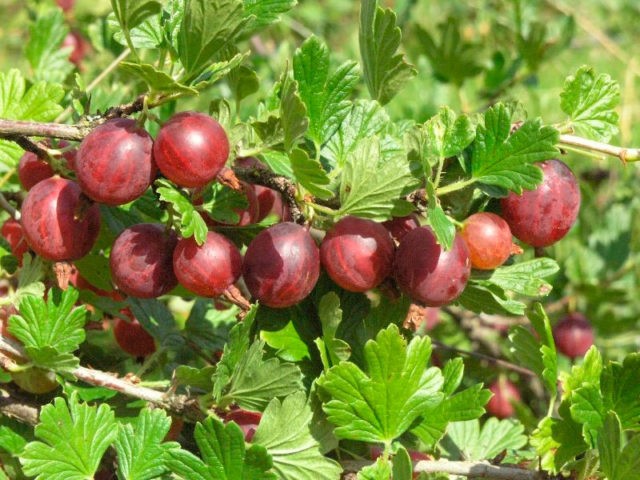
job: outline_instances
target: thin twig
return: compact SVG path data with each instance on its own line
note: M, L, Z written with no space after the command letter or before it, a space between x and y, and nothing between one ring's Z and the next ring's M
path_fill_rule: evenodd
M0 390L0 412L1 414L15 419L22 423L34 426L38 423L40 405L34 402L32 398L27 398L16 390L11 384L5 384Z
M8 212L15 220L19 221L21 217L20 213L14 206L10 204L4 195L4 194L0 193L0 208L1 208Z
M565 134L559 136L559 143L587 150L601 153L619 158L622 162L630 162L640 160L640 149L636 148L627 148L615 146L608 144L591 140L577 136Z
M437 473L446 473L452 475L456 475L465 476L469 478L479 478L499 480L541 480L549 477L543 472L536 471L510 466L495 465L485 462L456 461L438 460L423 460L414 463L414 472ZM342 465L345 471L358 471L372 463L368 461L343 461Z
M119 378L109 373L80 366L71 371L72 375L78 379L92 385L106 388L123 394L150 402L156 406L190 418L194 420L203 420L204 415L199 408L196 399L183 395L177 395L159 391L137 385L126 379ZM19 359L28 359L22 347L12 340L0 336L0 351L9 353ZM10 371L19 368L19 364L4 353L0 353L0 367Z
M90 131L92 127L82 127L75 125L70 125L55 123L46 123L14 120L0 119L0 138L3 138L18 142L17 136L34 136L56 138L78 141L83 139Z
M504 360L492 357L481 353L463 350L453 347L447 345L435 340L432 340L432 344L437 348L453 352L459 354L478 358L486 361L492 365L499 366L504 368L524 375L536 377L536 373L528 369Z

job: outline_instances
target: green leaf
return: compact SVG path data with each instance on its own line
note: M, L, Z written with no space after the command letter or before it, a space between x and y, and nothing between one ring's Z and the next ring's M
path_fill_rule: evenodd
M583 435L588 444L595 448L598 432L602 427L605 415L603 398L599 389L596 385L585 383L582 386L574 390L571 395L571 404L570 408L571 416L575 421L583 425Z
M586 384L594 385L599 388L601 376L603 369L603 361L600 353L595 346L592 346L585 355L581 364L573 366L569 375L563 378L563 399L569 399L573 391Z
M150 480L159 477L168 470L165 460L165 452L169 444L162 445L163 440L169 431L171 423L171 418L167 416L165 412L159 409L143 409L132 424L119 424L117 437L115 441L115 446L118 458L118 472L119 478L130 480Z
M343 362L333 367L319 380L319 384L331 399L323 406L330 422L336 425L335 434L340 438L379 443L389 443L404 433L424 410L439 403L444 396L440 391L443 381L440 371L434 368L425 369L431 353L430 337L415 338L407 345L396 325L392 324L387 328L379 331L375 341L366 342L364 354L367 373L361 370L352 362Z
M425 188L428 200L427 211L427 215L429 223L436 237L437 242L446 250L450 250L455 239L456 231L455 225L452 221L445 213L435 192L435 188L430 178L427 177Z
M25 473L39 480L85 480L93 477L99 466L103 454L116 437L117 427L113 413L107 404L102 404L98 407L78 403L76 394L72 394L67 403L63 398L56 398L53 403L43 407L40 414L40 422L35 428L35 436L41 440L28 443L20 458Z
M329 77L329 51L325 43L316 36L310 36L295 53L293 63L294 78L298 82L301 100L305 103L309 120L308 136L318 145L323 145L337 130L348 113L351 106L349 97L359 78L356 62L347 62L341 65L333 75Z
M136 77L147 84L150 92L159 92L171 94L175 93L191 95L197 95L199 90L182 84L174 79L166 73L156 69L153 65L147 64L141 64L126 62L122 62L119 66L120 70L128 74Z
M596 74L592 67L582 66L575 75L567 77L561 96L561 108L570 117L571 125L579 133L595 140L607 142L618 132L618 114L615 110L620 101L620 86L606 74Z
M406 157L396 156L383 157L379 138L374 137L360 142L350 157L349 162L344 166L340 186L340 200L341 206L338 212L340 216L353 215L378 221L388 220L392 216L401 216L409 214L414 207L402 198L415 188L419 183Z
M533 297L539 297L548 295L552 289L552 285L543 279L551 276L559 271L559 267L556 261L550 258L538 258L532 260L516 263L512 265L499 267L490 273L486 281L499 286L506 291L510 291L522 295Z
M541 464L543 468L557 474L563 468L565 464L573 459L587 450L587 446L582 437L581 425L573 421L570 417L560 418L545 417L540 423L538 428L533 434L530 441L538 454L542 457Z
M0 449L1 449L9 453L13 456L19 455L23 450L28 441L19 433L9 426L3 424L0 428Z
M343 318L343 313L340 307L340 299L335 292L330 292L321 297L318 307L318 314L322 327L322 345L326 350L321 350L321 355L324 354L325 358L325 368L328 369L331 365L336 365L341 361L347 361L351 353L350 347L347 343L340 339L336 338L337 331ZM328 353L328 358L325 357Z
M244 17L243 4L240 0L187 0L177 39L178 52L180 60L185 70L182 81L187 84L196 79L215 58L221 52L229 45L233 44L237 38L243 31L250 19Z
M440 39L439 44L428 31L417 25L417 37L429 61L437 79L444 82L450 82L460 88L466 79L478 75L483 69L481 50L483 48L478 44L465 41L462 36L459 17L450 16L447 21L438 25L440 33Z
M622 364L615 362L611 362L604 368L601 378L601 382L602 394L604 398L605 407L616 412L622 425L622 429L637 429L640 422L640 384L637 380L637 374L640 369L640 354L634 353L626 356Z
M640 479L640 436L636 435L627 443L618 459L618 463L615 470L616 476L610 480L636 480Z
M127 303L135 317L149 334L158 340L162 347L174 348L183 346L184 340L177 325L174 316L164 303L156 299L140 299L129 296Z
M239 66L229 72L228 81L233 92L233 95L237 102L241 102L246 97L258 91L260 87L260 81L255 71L247 67Z
M61 85L40 81L26 88L25 79L17 69L12 69L7 72L0 72L0 118L11 120L28 120L46 122L54 120L62 111L61 102L65 93ZM6 140L0 140L0 174L17 167L20 158L24 151L13 142Z
M180 220L179 228L182 238L189 238L193 236L198 245L203 245L207 238L208 228L203 218L193 205L186 194L182 191L177 189L168 181L164 179L160 179L155 182L157 187L156 191L160 198L160 200L168 203L176 216L179 216Z
M322 199L329 199L333 197L334 193L326 187L331 181L319 161L311 158L303 149L295 148L289 156L292 170L296 180L313 195Z
M381 455L374 464L366 466L359 471L357 476L357 480L390 480L392 477L392 466L390 462Z
M469 146L475 137L475 128L471 121L467 115L457 116L449 107L445 106L440 108L437 114L432 117L423 125L418 128L423 138L421 144L423 148L421 148L420 155L423 160L423 165L425 172L429 176L432 168L445 158L455 156L459 154L468 146Z
M556 146L559 133L554 127L542 126L540 120L526 120L520 128L510 135L511 117L506 107L502 104L498 104L487 111L484 116L484 125L478 125L471 163L472 177L480 183L501 187L520 194L523 189L533 189L542 181L542 171L533 163L555 158L560 154Z
M622 435L620 422L617 416L614 412L609 412L604 420L603 427L598 437L597 444L601 469L608 479L613 480L617 478L615 472L621 451Z
M382 135L390 121L386 112L376 101L356 101L350 110L335 135L332 136L323 152L323 156L327 157L331 161L334 166L343 167L350 159L352 153L362 141L376 135Z
M42 281L44 278L44 260L38 256L33 256L27 253L23 257L23 264L18 274L18 288L10 297L11 303L19 305L25 296L34 296L40 298L44 297L45 287Z
M452 423L449 427L447 438L441 443L449 459L464 459L470 461L477 461L495 457L504 450L522 448L527 442L527 438L524 434L524 428L520 423L513 420L499 420L494 417L490 417L481 428L478 420Z
M297 0L244 0L244 10L247 17L251 16L251 20L247 29L253 31L263 28L279 20L279 15L289 11L297 4Z
M74 66L69 60L69 47L61 48L62 43L69 31L61 10L51 8L40 11L35 21L30 24L28 41L25 48L25 55L32 69L34 80L38 81L42 80L50 82L63 82L69 73L73 70Z
M507 296L503 289L496 285L485 282L478 282L474 279L470 279L461 295L455 301L466 309L479 313L509 315L523 315L526 309L526 305Z
M201 351L205 352L209 355L215 352L221 352L228 339L231 328L237 324L237 320L236 316L239 312L239 308L235 307L229 308L222 310L218 310L210 299L198 298L191 309L184 328L182 332L188 344L194 346Z
M250 332L256 316L258 308L257 306L253 306L245 316L243 322L237 323L231 330L229 334L229 339L224 346L222 357L216 366L216 370L213 379L214 382L213 395L218 402L221 397L223 392L227 386L235 369L249 348L250 342Z
M130 30L136 27L149 17L160 13L162 8L161 2L154 0L111 0L113 11L120 25L127 35Z
M269 471L272 466L271 458L264 447L255 444L246 449L243 434L239 426L233 422L224 425L221 421L213 417L208 417L204 422L196 424L194 437L202 456L202 460L185 450L172 449L168 451L168 467L181 478L192 480L275 480L276 476Z
M85 307L74 307L78 297L78 291L70 287L64 293L56 289L50 290L47 302L40 298L33 296L25 296L19 304L20 315L11 315L9 331L22 342L34 364L39 367L53 369L71 369L78 364L78 359L69 354L78 348L85 338L84 326L87 318L87 311Z
M249 204L246 196L242 193L234 190L217 182L215 182L207 187L203 193L203 198L202 211L206 212L215 221L228 224L237 224L240 219L237 211L248 208Z
M163 24L161 24L160 15L155 15L148 18L139 25L129 31L129 35L132 45L136 48L158 48L162 46L164 42L164 37ZM127 40L114 13L107 15L107 24L114 32L113 38L119 43L124 46L128 46Z
M283 132L283 139L285 151L290 152L294 147L297 141L304 136L308 128L309 122L306 115L306 108L298 92L298 85L296 81L292 80L285 71L280 81L281 83L281 92L280 115Z
M401 53L397 53L402 37L401 29L396 25L396 14L390 9L383 9L377 6L377 0L363 0L361 5L359 37L359 43L364 77L371 97L382 105L388 103L417 73L415 67L407 62Z
M273 469L279 479L314 480L334 480L339 478L342 468L337 462L323 455L320 449L320 445L310 430L313 414L305 393L301 391L289 396L282 401L274 399L270 402L264 412L254 436L252 442L265 448L273 458Z
M288 362L282 362L277 358L263 359L264 341L256 341L249 348L236 365L230 378L228 388L218 404L226 405L233 402L245 409L256 411L262 411L271 399L284 397L302 389L301 374L298 365Z
M395 453L392 460L392 478L395 480L411 480L413 477L413 466L412 461L407 450L404 446L401 446Z

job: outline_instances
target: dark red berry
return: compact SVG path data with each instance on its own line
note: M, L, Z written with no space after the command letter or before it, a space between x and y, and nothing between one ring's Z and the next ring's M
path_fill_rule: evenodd
M173 270L173 252L177 243L177 238L173 232L167 233L164 226L159 224L138 224L124 230L116 239L113 245L110 256L110 265L113 282L123 292L131 296L141 298L155 298L168 292L176 286L178 282Z
M75 169L79 185L87 196L98 202L110 205L121 205L139 198L155 179L157 169L152 157L153 141L147 132L138 126L133 119L117 118L108 121L92 130L81 143L75 162Z
M263 231L255 237L248 247L245 255L243 267L243 276L246 284L252 295L262 303L270 307L281 308L294 305L306 297L311 291L318 280L320 268L319 250L309 233L304 227L290 222L285 222L274 225Z
M473 268L488 270L495 269L501 265L508 259L512 252L513 245L511 232L509 226L506 221L496 214L488 212L479 212L468 217L464 222L463 227L460 233L468 248L471 262Z
M22 262L23 255L30 249L25 238L22 225L17 221L11 218L4 222L0 230L0 234L6 239L10 246L13 254L17 259L20 265Z
M579 212L581 199L578 181L568 166L559 160L554 159L537 164L543 170L543 181L535 190L524 191L521 195L517 195L513 192L501 200L502 215L509 225L513 235L520 240L534 247L543 247L551 245L564 237L576 221Z
M487 412L492 415L501 419L507 418L513 416L515 412L512 402L516 401L520 401L521 397L519 391L513 383L504 378L501 378L489 386L489 390L494 394L486 405Z
M70 11L73 7L75 3L75 0L56 0L57 5L65 12Z
M36 184L41 181L54 175L54 171L48 161L40 158L33 152L25 152L21 158L18 167L18 176L21 183L25 190L29 190Z
M70 47L71 51L69 55L69 61L73 63L78 67L79 67L82 61L88 52L90 47L87 41L79 32L71 31L67 35L63 41L62 47Z
M28 193L21 209L21 221L26 239L31 248L43 258L54 261L74 260L85 256L92 248L99 234L100 220L100 213L97 204L90 205L87 199L83 196L80 188L75 182L55 176L37 183Z
M154 154L155 160L162 174L179 186L188 187L202 187L214 179L226 162L229 154L229 144L227 136L221 125L214 119L202 113L189 111L176 114L165 123L160 130L154 144Z
M278 221L291 221L291 216L289 206L283 200L281 193L271 188L260 185L252 185L257 198L258 212L255 222L256 223L261 221L268 216L272 215L276 217Z
M352 216L347 216L336 223L327 233L320 246L320 256L322 265L331 279L346 290L356 292L363 292L378 286L391 272L393 263L395 247L388 231L380 224L373 221Z
M407 233L401 242L396 253L394 268L395 277L400 288L413 300L432 307L438 307L449 303L458 297L464 289L469 277L471 267L467 248L464 241L460 235L456 235L451 250L445 251L437 242L435 235L430 227L419 227Z
M390 233L394 240L400 242L405 235L410 231L421 226L417 214L412 214L404 217L396 217L390 220L383 222L382 224Z
M594 342L594 334L592 325L584 315L578 312L574 312L567 315L556 324L553 330L554 340L558 351L570 358L575 358L584 356Z
M214 297L220 295L240 277L242 270L242 258L240 253L233 243L223 236L214 232L208 232L204 245L198 246L194 238L180 239L173 253L173 268L179 282L187 289L199 295L207 297Z
M131 319L129 322L120 318L115 319L114 332L115 339L122 350L131 355L137 357L143 357L154 353L156 349L155 343L153 338L143 327L128 309L120 311Z
M245 441L250 443L257 429L261 419L261 413L241 409L231 410L231 411L225 415L225 422L233 421L240 426L244 434Z

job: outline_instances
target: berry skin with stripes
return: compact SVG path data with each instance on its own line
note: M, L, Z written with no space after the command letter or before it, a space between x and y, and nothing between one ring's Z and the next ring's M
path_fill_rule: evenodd
M320 246L320 256L322 265L331 279L346 290L354 292L363 292L378 286L391 272L393 263L395 247L392 239L387 229L382 225L373 221L352 216L347 216L336 223L327 233Z

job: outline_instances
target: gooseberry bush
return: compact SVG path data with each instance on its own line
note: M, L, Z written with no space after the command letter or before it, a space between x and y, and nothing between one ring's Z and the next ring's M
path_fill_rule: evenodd
M10 3L3 17L25 40L17 43L0 34L13 65L0 55L0 451L0 478L249 480L509 478L640 479L640 388L637 189L639 149L615 146L639 140L631 131L633 112L619 117L621 90L613 72L600 71L576 58L588 18L560 7L552 11L533 2L499 2L489 11L469 2L314 2L287 0L147 0L75 1L32 0ZM622 109L630 102L637 64L611 40L606 45L631 73ZM636 6L608 17L626 27Z

